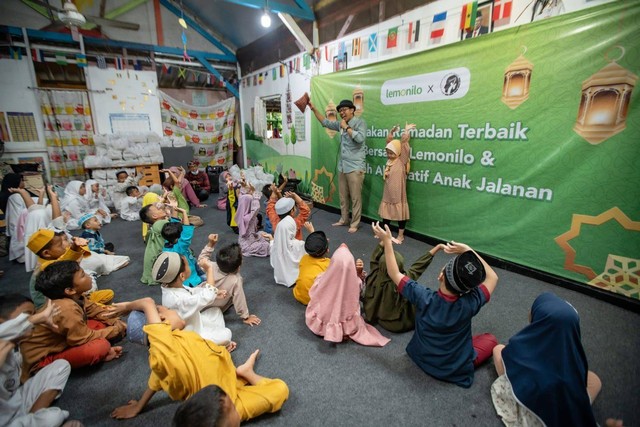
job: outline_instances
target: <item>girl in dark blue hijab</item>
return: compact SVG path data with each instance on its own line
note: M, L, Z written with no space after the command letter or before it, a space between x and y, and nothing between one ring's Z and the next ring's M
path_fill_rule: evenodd
M547 426L596 426L591 404L601 389L601 382L594 373L589 371L586 356L581 343L579 316L574 307L554 294L546 292L537 297L533 304L530 315L531 323L510 339L506 346L499 345L494 350L494 361L499 377L492 387L492 397L497 411L507 425L517 425L523 417ZM511 402L518 406L514 411L508 410Z

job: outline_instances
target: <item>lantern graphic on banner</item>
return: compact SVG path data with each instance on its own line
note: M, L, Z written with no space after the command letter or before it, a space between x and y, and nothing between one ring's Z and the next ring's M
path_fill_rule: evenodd
M338 117L335 103L331 100L329 100L329 102L326 107L325 110L325 114L326 118L330 121L337 121L337 117ZM332 138L334 137L337 132L337 131L327 128L325 128L326 133Z
M353 91L353 103L356 107L355 116L361 116L364 110L364 93L360 85L358 84Z
M578 134L591 144L598 144L620 132L626 128L626 120L630 101L633 89L638 76L617 64L615 60L610 60L610 63L584 81L582 85L582 94L574 130ZM619 61L624 55L625 51L623 47L617 46L622 52ZM605 59L609 60L606 54Z
M516 108L528 99L532 72L533 64L524 57L526 50L525 46L523 53L513 62L507 67L504 74L503 91L501 101L511 109Z

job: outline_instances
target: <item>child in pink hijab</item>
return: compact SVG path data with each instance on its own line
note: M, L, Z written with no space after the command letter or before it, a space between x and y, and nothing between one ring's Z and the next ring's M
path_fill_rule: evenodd
M326 271L318 276L309 292L310 300L306 310L306 323L310 330L330 342L342 342L344 338L348 337L359 344L369 346L384 346L391 340L381 335L373 326L366 323L361 314L359 300L362 280L357 271L355 259L344 242L334 253Z

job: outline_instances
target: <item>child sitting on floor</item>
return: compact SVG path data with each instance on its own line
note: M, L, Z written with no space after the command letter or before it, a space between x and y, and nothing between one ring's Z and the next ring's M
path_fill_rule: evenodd
M334 253L326 271L318 276L309 292L310 300L306 310L306 323L310 330L330 342L341 342L347 337L362 345L383 347L391 340L381 335L373 326L367 324L361 316L359 299L361 287L363 282L363 260L355 260L347 246L344 242Z
M299 240L303 240L302 233L302 229L310 214L310 210L307 204L294 192L286 192L283 198L275 184L271 184L271 195L267 204L266 213L272 225L273 230L276 230L279 223L285 216L291 216L295 223L296 229L295 238Z
M120 214L121 218L127 221L138 221L140 218L139 211L142 207L142 195L139 190L136 186L130 186L125 190L126 196L120 201Z
M571 304L552 293L546 291L535 299L530 312L530 324L508 340L508 345L497 345L493 351L495 368L499 376L490 388L495 409L506 425L529 426L597 426L591 405L599 393L602 385L597 375L588 369L588 363L581 339L579 314Z
M328 240L324 232L320 231L314 231L307 237L304 247L306 253L301 259L299 265L299 273L293 292L294 297L300 302L305 305L309 304L309 292L317 276L325 271L329 267L330 260L327 256L329 249Z
M184 286L191 287L197 286L206 279L205 273L197 266L195 257L190 247L195 227L190 225L188 217L184 209L177 207L176 211L180 213L182 217L182 223L176 222L170 222L163 225L161 232L162 236L166 241L162 252L174 252L186 258L188 262L191 274L183 283ZM204 280L201 276L205 276Z
M125 170L121 170L116 173L117 184L113 185L112 188L111 199L114 205L114 208L119 211L121 207L121 203L123 199L127 196L126 193L127 188L134 186L138 186L139 181L145 176L141 174L131 175Z
M145 194L142 200L142 207L144 207L154 203L160 202L164 203L164 191L162 185L158 184L154 184L149 187L149 191ZM142 224L142 236L145 241L149 226L150 225L143 221Z
M103 238L100 232L102 224L95 214L88 213L81 217L78 222L83 231L80 237L86 240L91 251L101 254L114 255L114 245L110 242L106 243Z
M220 299L216 299L214 305L220 307L223 312L227 311L233 303L236 312L241 318L245 324L252 326L261 324L261 320L256 316L250 313L247 304L243 288L243 279L239 272L243 259L240 246L235 242L220 249L216 254L216 262L212 263L213 269L215 287L219 289L227 292L227 297ZM208 261L211 257L215 246L218 240L218 234L210 234L208 237L208 242L202 250L198 258L199 261L204 260Z
M488 359L497 343L497 339L491 334L471 336L471 320L489 300L498 282L498 276L490 266L466 244L451 242L445 245L436 246L434 254L440 250L457 256L449 261L438 275L439 287L437 292L422 286L400 272L394 255L391 230L386 225L384 230L375 222L372 227L376 237L383 241L385 252L385 260L389 276L397 286L399 293L416 306L416 323L415 332L406 349L413 361L424 371L435 378L467 388L473 384L474 369Z
M56 329L53 319L59 309L49 301L44 309L35 315L35 306L29 298L19 294L0 295L0 426L60 426L68 416L68 412L56 407L49 407L61 394L65 386L71 370L69 363L65 360L57 360L42 369L34 376L21 385L22 363L23 359L20 351L14 351L14 347L31 334L34 325L45 325Z
M279 411L289 395L288 387L282 380L263 377L255 373L254 367L259 351L253 352L247 361L236 368L228 351L212 342L205 339L193 332L183 330L186 324L175 311L157 306L150 297L139 300L121 304L128 310L143 311L146 317L146 324L143 329L149 343L149 361L151 372L147 388L139 400L133 400L127 405L115 409L110 416L119 419L132 418L139 414L157 391L164 390L172 400L186 400L205 387L211 385L219 386L229 398L243 422L265 413L273 413ZM187 411L191 412L192 404L187 401ZM210 402L210 407L214 408L217 402ZM195 416L198 420L204 422L199 414ZM184 425L197 425L187 421Z
M291 216L295 210L293 198L285 197L278 201L276 208L280 218L280 222L276 226L270 253L270 263L274 270L274 279L276 283L289 287L294 285L299 273L299 263L304 254L304 241L297 239L296 234L297 224L295 219ZM310 234L314 231L313 225L309 222L305 222L304 226Z
M188 288L183 285L184 280L190 276L190 269L188 263L184 257L174 252L163 252L155 261L152 274L156 281L162 283L162 304L168 308L176 310L185 321L187 329L196 332L204 338L226 347L228 351L233 351L237 344L231 340L232 333L225 325L223 314L219 307L214 306L215 300L225 298L228 293L214 288L213 267L210 261L202 259L201 264L207 273L207 281L194 288Z
M71 260L80 263L92 255L88 247L85 239L74 237L69 239L65 232L48 229L40 229L32 235L27 244L27 247L38 256L38 266L34 271L30 280L30 291L32 299L37 308L41 307L45 301L44 295L37 290L35 285L37 278L42 271L48 266L59 261ZM98 290L94 279L92 279L92 286L86 295L88 299L96 303L107 304L113 300L114 293L111 289ZM128 257L124 257L128 261Z
M170 221L179 222L179 220L171 217L174 206L159 202L144 206L139 212L140 220L146 223L150 226L147 233L146 240L146 244L144 256L143 273L140 281L145 284L150 285L156 285L157 283L152 276L152 271L155 260L162 251L165 241L161 233L163 226Z
M122 350L120 346L112 346L109 340L117 341L124 336L127 325L115 317L120 313L113 307L106 308L83 298L83 294L91 289L91 277L74 261L60 261L47 266L37 278L36 289L52 300L60 311L53 319L57 328L53 329L38 325L31 336L22 342L20 348L24 358L23 381L46 366L59 359L66 359L73 369L95 364L104 361L110 361L120 357Z
M366 279L366 285L361 298L363 305L363 317L371 324L378 324L385 329L391 332L402 332L413 330L415 326L415 306L404 297L398 293L396 285L390 277L386 266L383 242L379 242L371 255L370 266L370 271ZM416 282L431 263L435 254L444 247L439 245L428 251L414 262L405 272L404 258L398 251L394 252L399 271Z

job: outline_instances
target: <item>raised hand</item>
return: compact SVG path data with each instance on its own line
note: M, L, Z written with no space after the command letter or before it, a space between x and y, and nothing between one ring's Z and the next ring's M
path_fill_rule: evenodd
M447 243L443 249L445 253L452 254L460 254L465 252L471 250L470 246L466 244L452 241L451 241Z
M405 132L409 132L411 130L416 128L416 125L414 124L409 124L407 121L405 127Z
M376 223L372 223L372 229L374 233L374 236L384 242L387 240L389 240L393 241L393 237L388 225L384 225L384 229L380 226L379 222L374 222Z
M49 299L48 298L44 309L34 315L30 316L29 320L33 325L40 324L47 327L51 329L57 330L58 326L53 322L53 318L60 313L60 308Z

